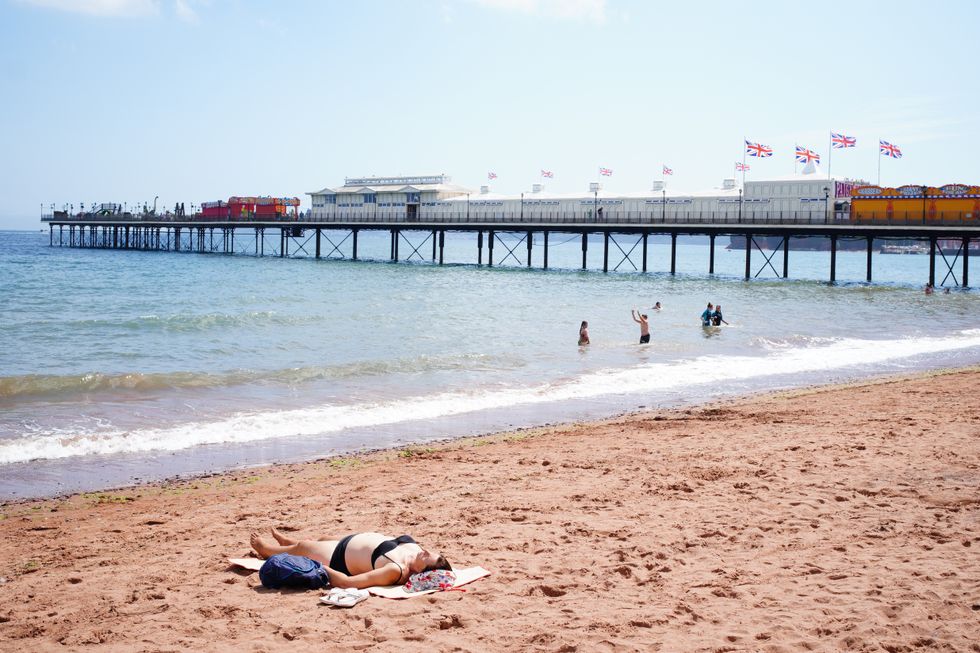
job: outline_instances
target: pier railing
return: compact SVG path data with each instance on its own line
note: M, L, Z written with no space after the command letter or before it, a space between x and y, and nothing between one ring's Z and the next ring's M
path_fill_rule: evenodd
M474 211L466 212L423 211L411 216L403 212L380 212L344 211L327 214L309 212L297 218L279 219L246 219L206 218L200 215L180 216L149 214L128 214L100 215L96 214L44 215L41 221L65 223L71 222L154 223L193 223L230 222L246 224L250 222L296 224L358 223L453 224L482 223L507 224L566 224L572 226L615 224L655 225L662 224L747 225L844 225L851 224L893 226L959 226L980 224L980 215L971 212L924 214L920 213L864 214L853 218L849 212L797 211L670 211L622 211L608 210L597 216L575 212L527 211L523 213Z

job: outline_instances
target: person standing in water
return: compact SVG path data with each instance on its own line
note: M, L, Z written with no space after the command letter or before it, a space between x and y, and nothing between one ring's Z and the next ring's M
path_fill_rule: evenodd
M701 318L702 326L712 326L713 308L713 304L709 302L705 311L701 314Z
M579 333L578 346L590 345L590 341L588 329L588 321L582 321Z
M722 307L720 304L716 306L711 319L713 326L719 326L723 323L728 326L728 322L723 319Z
M640 324L640 337L639 344L649 344L650 338L648 316L645 314L640 314L634 308L631 312L634 321Z

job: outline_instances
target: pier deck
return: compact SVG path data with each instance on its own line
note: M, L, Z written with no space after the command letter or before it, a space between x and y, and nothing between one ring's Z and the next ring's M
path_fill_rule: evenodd
M884 239L914 240L929 243L929 284L936 285L937 260L946 266L940 286L951 280L956 286L969 286L969 244L980 239L980 224L964 220L940 224L783 221L684 221L574 222L470 221L433 219L421 221L216 221L157 219L49 219L50 245L57 246L234 254L236 232L245 232L254 237L254 256L265 256L267 230L280 244L270 248L274 256L288 257L291 243L299 243L299 250L316 258L323 258L324 232L346 232L338 242L327 237L328 257L339 251L345 258L358 259L358 234L363 231L386 231L391 235L390 261L399 262L402 244L410 249L409 258L431 241L432 261L442 265L446 234L456 232L477 233L476 264L493 266L495 245L505 248L505 257L518 259L514 252L524 243L527 249L524 263L531 268L534 236L540 234L544 247L540 266L548 269L548 239L554 233L582 235L582 269L586 269L590 234L603 237L603 272L609 272L610 242L636 270L647 271L648 237L663 234L671 237L670 273L676 273L676 245L678 236L708 236L709 242L708 274L714 274L715 241L718 236L745 237L745 279L757 277L766 267L786 279L789 274L789 239L813 237L829 239L829 282L836 282L836 257L840 240L865 239L867 252L866 281L872 282L873 241ZM771 263L776 251L768 254L755 240L756 236L782 238L782 274ZM615 240L617 236L639 237L627 252ZM404 235L413 232L426 232L426 238L417 246ZM765 259L761 268L753 274L752 259L754 249ZM499 241L499 234L522 234L516 245ZM949 242L959 243L955 250L948 249ZM955 269L958 262L962 265L959 278ZM312 241L313 254L304 249Z

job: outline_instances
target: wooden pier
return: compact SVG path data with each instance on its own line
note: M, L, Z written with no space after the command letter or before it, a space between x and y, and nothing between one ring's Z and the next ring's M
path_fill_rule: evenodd
M937 286L937 264L943 264L941 286L948 282L963 287L969 286L969 246L980 238L980 222L959 221L952 224L887 224L838 222L824 223L766 221L753 223L724 221L596 223L570 222L477 222L433 220L415 222L397 221L262 222L258 221L205 222L192 219L180 221L156 219L129 220L49 218L50 246L234 254L236 237L252 240L249 255L265 257L268 240L271 236L270 254L282 257L303 255L320 259L338 256L358 261L358 234L367 231L389 232L391 261L421 258L431 245L431 262L443 265L447 233L476 233L475 264L491 266L512 260L521 265L549 268L549 237L554 234L581 236L582 270L586 269L590 235L601 235L603 243L602 272L617 271L626 261L637 271L648 272L648 241L651 236L665 235L671 238L669 272L675 274L678 236L706 236L710 239L706 274L715 274L715 244L718 236L740 236L746 238L744 279L753 279L769 268L776 276L790 277L790 238L816 237L829 239L828 281L836 282L838 245L842 240L859 239L866 241L866 282L873 279L873 241L887 239L927 242L929 251L928 283ZM781 238L782 247L770 250L763 249L755 239L763 237ZM540 262L532 261L532 245L536 235L544 247ZM516 244L500 238L507 233L518 236ZM762 260L761 266L753 267L753 250ZM954 250L948 247L950 242L959 244Z

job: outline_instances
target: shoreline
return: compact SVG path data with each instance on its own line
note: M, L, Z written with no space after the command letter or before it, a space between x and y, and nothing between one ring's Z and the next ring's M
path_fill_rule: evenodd
M974 650L980 611L980 366L768 392L671 409L633 413L587 423L545 426L303 463L274 465L108 491L4 504L0 512L0 643L19 650L244 650L526 651L699 651ZM480 565L493 574L459 591L402 601L373 598L349 611L318 605L316 592L268 592L255 575L229 569L226 559L247 554L249 534L272 526L298 537L336 536L367 530L411 534L461 567Z
M400 455L402 451L441 449L456 444L464 445L476 441L503 439L535 431L562 428L583 428L604 424L611 420L628 419L639 419L663 413L695 408L707 408L769 398L792 397L854 387L916 380L965 372L980 372L980 365L972 364L959 367L947 367L904 373L884 374L836 383L814 383L792 388L766 389L653 409L628 410L595 419L560 421L505 430L492 430L470 435L452 436L394 446L373 447L330 456L320 456L306 460L262 463L232 467L216 471L176 475L129 484L114 485L92 490L74 491L49 495L0 500L0 510L13 506L33 503L66 501L77 496L132 492L142 490L159 489L226 476L232 476L262 470L322 464L331 465L332 461L365 458L388 454Z

